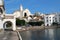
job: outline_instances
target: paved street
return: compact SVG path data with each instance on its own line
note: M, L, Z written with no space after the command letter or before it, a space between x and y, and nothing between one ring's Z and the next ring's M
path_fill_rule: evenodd
M16 32L10 31L1 31L0 34L0 40L19 40Z

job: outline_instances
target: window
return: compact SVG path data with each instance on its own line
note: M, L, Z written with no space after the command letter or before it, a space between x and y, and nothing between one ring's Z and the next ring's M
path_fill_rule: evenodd
M53 21L54 23L54 20Z
M48 20L47 21L48 23Z
M48 17L45 18L48 19Z
M27 15L27 13L24 13L24 17L28 16Z
M46 25L49 26L49 24Z
M51 23L51 20L50 21Z
M2 9L0 7L0 13L3 13Z
M55 18L55 22L57 22L57 18Z
M57 19L55 19L55 22L57 22Z

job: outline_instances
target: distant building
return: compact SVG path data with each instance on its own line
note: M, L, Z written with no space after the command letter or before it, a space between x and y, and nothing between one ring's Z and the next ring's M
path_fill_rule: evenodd
M23 9L22 4L20 7L20 10L18 10L13 13L16 17L17 18L19 18L21 20L29 21L29 16L32 15L30 11L27 9Z
M51 26L53 22L58 23L56 24L60 24L60 13L54 13L50 14L45 14L44 18L45 26Z
M44 16L45 14L38 12L36 12L33 16L32 20L37 22L38 21L44 21Z
M60 24L60 13L54 13L56 14L55 19L58 24Z
M46 14L44 17L44 22L45 26L51 26L54 21L55 23L55 14Z

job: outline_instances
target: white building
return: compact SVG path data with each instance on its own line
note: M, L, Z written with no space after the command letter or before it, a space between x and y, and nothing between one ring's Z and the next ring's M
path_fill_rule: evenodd
M22 17L28 17L26 20L27 22L29 18L30 20L31 18L30 19L29 17L31 14L29 10L27 9L24 10L21 4L20 9L21 10L16 11L12 14L6 14L5 12L3 0L0 0L0 29L7 29L6 25L7 25L9 21L12 25L11 26L12 31L13 30L16 30L16 18L18 18L22 20L23 19L24 20L26 19Z
M15 11L13 14L18 18L21 20L25 20L25 18L28 22L30 17L28 16L32 15L30 11L27 9L23 9L22 5L20 5L20 10ZM27 16L27 20L26 18Z
M55 14L46 14L44 17L44 22L45 26L51 26L54 21L55 23Z
M46 26L51 26L53 22L55 22L59 24L60 24L60 13L55 13L53 14L49 14L44 16L45 27Z
M60 13L54 13L56 14L55 19L58 24L60 24Z

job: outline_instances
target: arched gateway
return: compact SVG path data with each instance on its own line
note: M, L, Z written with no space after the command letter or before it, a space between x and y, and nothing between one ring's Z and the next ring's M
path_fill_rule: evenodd
M11 29L12 30L13 25L12 27L13 23L11 21L7 21L3 24L3 28L6 29Z
M3 28L5 29L9 29L16 30L16 17L15 19L14 15L10 14L6 15L5 16L5 17L3 21Z

